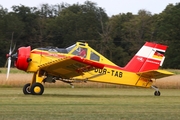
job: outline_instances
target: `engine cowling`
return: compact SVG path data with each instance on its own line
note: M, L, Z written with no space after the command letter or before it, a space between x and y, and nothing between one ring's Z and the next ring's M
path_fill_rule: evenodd
M30 61L30 57L31 47L29 46L27 47L20 47L17 52L17 57L14 64L15 66L16 67L21 70L22 70L26 71L28 67L28 65Z

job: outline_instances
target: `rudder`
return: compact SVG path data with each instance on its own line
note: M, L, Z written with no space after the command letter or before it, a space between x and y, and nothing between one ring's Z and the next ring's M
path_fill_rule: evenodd
M160 65L161 67L163 63L165 58L164 54L167 48L167 46L155 43L150 42L146 42L136 54L124 68L126 70L132 72L141 72L151 70L155 70L159 68Z

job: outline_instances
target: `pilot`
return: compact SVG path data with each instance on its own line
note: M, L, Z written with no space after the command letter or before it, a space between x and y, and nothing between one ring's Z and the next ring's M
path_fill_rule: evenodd
M86 57L86 54L87 52L85 48L81 48L80 52L79 52L78 56L80 56L84 58Z

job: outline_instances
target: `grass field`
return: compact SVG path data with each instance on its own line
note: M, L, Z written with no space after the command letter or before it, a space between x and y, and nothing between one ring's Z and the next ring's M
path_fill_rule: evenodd
M152 89L132 88L74 88L46 88L45 93L41 96L23 95L21 88L0 88L0 119L3 120L145 120L155 120L174 120L180 119L180 90L176 89L162 89L161 91L162 95L159 97L152 96L154 91Z
M154 91L153 89L140 88L132 87L125 87L118 85L112 85L101 83L86 83L75 84L75 88L70 88L70 86L61 82L57 82L56 84L45 84L45 91L42 96L24 95L22 92L22 88L25 83L31 82L32 74L25 74L16 70L12 70L8 80L6 80L6 74L4 69L0 69L1 73L0 74L0 120L65 120L145 120L143 119L151 120L158 119L171 120L180 119L180 79L179 70L175 71L177 75L157 80L154 84L159 87L161 92L161 96L159 97L153 95Z

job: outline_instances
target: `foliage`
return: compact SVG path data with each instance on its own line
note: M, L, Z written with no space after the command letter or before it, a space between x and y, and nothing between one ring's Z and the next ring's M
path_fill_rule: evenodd
M66 47L72 44L77 41L81 40L85 40L96 50L117 64L121 66L125 66L126 64L138 50L146 41L151 41L168 45L169 47L166 54L166 59L163 68L173 68L180 69L179 61L180 62L179 50L180 52L180 23L179 25L180 17L180 2L175 5L169 3L162 13L152 15L149 11L143 10L139 10L138 14L134 16L131 12L126 13L122 13L108 17L104 9L98 7L96 3L89 1L85 1L83 5L78 3L71 5L67 3L62 3L54 5L44 4L41 5L40 8L36 7L31 7L22 5L16 6L12 6L13 11L9 12L0 5L0 46L1 52L0 61L0 67L4 66L6 60L5 55L8 53L11 40L12 38L14 45L16 42L16 49L21 46L31 45L32 48L49 46Z
M180 33L179 35L180 28L180 24L178 23L180 20L180 3L173 6L172 4L168 5L164 11L158 16L157 29L158 31L157 36L159 40L160 41L161 41L168 44L169 47L166 56L167 54L167 58L165 62L165 66L164 67L168 68L172 68L179 69L180 67L179 63L180 61L180 57L179 53L180 49Z

